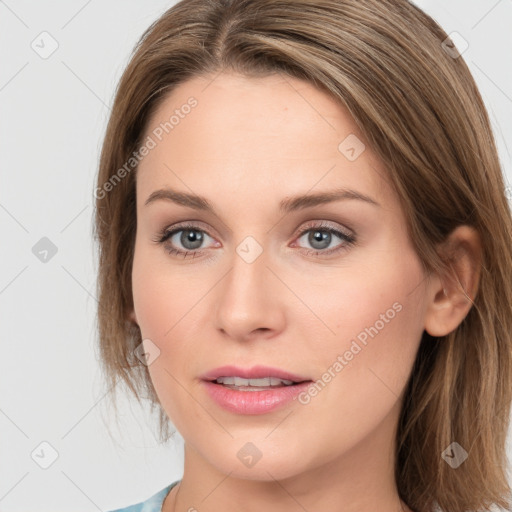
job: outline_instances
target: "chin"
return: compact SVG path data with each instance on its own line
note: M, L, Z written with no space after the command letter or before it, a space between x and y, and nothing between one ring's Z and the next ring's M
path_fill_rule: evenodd
M204 455L219 471L225 474L229 474L230 478L237 478L245 480L262 481L282 480L293 477L307 470L307 463L306 454L303 447L299 450L293 448L293 443L287 446L280 443L274 444L268 440L250 441L250 436L242 439L232 440L226 445L219 446L222 451L218 453L209 453Z

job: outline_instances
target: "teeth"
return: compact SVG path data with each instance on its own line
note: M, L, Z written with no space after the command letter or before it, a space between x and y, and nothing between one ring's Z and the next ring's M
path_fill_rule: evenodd
M220 384L239 386L243 386L266 387L272 386L291 385L295 383L290 380L283 379L272 377L251 379L247 379L235 376L233 377L220 377L216 379L216 382Z

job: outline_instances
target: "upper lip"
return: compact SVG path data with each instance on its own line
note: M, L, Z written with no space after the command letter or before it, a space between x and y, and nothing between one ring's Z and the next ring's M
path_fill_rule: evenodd
M298 382L309 381L311 379L287 371L282 369L260 365L249 368L243 368L230 365L219 367L207 372L200 377L201 379L211 381L215 380L220 377L236 376L249 379L272 377Z

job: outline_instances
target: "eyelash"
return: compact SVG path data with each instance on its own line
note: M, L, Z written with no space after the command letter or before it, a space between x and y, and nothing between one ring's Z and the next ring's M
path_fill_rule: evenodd
M356 243L356 237L352 234L345 233L330 226L330 225L320 222L319 224L309 225L298 234L298 240L305 234L314 230L331 233L337 236L345 242L341 246L332 249L319 251L320 250L305 249L308 255L313 255L322 257L346 250ZM208 232L193 224L187 223L188 224L180 225L171 230L166 227L157 234L153 241L158 244L163 244L175 234L181 231L194 231L204 233L213 238ZM195 254L203 252L205 250L185 251L171 247L166 247L166 251L171 255L182 256L186 258L187 254Z

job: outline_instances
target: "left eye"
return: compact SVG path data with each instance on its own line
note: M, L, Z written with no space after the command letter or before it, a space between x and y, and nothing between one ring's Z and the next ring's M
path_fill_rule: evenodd
M315 252L330 253L338 249L337 248L326 250L333 240L333 235L338 238L343 242L343 246L349 245L354 242L354 238L351 234L346 234L331 227L320 227L310 228L303 231L300 236L299 240L305 237L307 241L313 248Z

